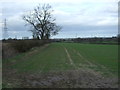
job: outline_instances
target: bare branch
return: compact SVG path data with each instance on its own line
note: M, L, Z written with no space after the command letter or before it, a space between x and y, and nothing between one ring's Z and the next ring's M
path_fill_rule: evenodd
M32 26L33 26L34 29L30 31L34 34L36 34L33 36L37 36L38 38L38 36L42 39L49 39L50 36L55 35L57 34L60 29L59 26L56 25L55 20L57 19L53 18L52 13L53 12L52 8L49 4L45 4L42 6L40 5L35 8L34 11L29 14L30 15L25 15L23 16L23 20L24 20Z

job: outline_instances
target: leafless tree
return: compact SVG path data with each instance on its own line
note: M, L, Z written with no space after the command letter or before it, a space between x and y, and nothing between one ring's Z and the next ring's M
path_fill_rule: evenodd
M31 30L33 34L34 37L40 39L49 39L50 37L50 36L58 34L58 31L60 31L61 27L57 25L56 26L55 20L57 19L53 18L52 12L53 12L52 8L49 4L45 4L41 6L40 3L33 11L28 14L24 15L23 16L23 20L24 20L34 28Z

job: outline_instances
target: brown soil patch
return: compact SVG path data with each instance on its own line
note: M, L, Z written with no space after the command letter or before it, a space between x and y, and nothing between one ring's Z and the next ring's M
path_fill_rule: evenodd
M117 88L118 86L118 79L113 77L104 77L97 73L92 70L86 69L80 69L78 70L72 70L59 72L55 71L53 71L45 73L33 73L35 74L27 73L17 74L15 70L13 71L15 72L9 73L7 74L9 75L2 76L6 78L4 79L3 77L3 80L8 85L15 88L15 87L24 88ZM6 81L6 80L4 80L7 79L7 82Z

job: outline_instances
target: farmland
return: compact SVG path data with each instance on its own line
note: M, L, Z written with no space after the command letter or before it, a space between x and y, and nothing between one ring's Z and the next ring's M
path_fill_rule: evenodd
M14 80L11 79L18 79L18 77L23 77L27 79L25 80L31 79L31 77L30 75L34 75L32 79L37 78L38 80L38 78L42 81L41 77L42 77L46 78L44 76L52 78L57 76L58 77L59 77L60 73L64 82L66 78L64 77L70 77L70 78L66 80L66 82L71 80L72 77L75 77L73 82L70 83L70 86L64 86L66 83L64 85L59 83L59 84L56 85L56 87L85 87L85 85L87 85L89 87L95 87L95 85L88 85L86 84L85 83L91 81L87 79L86 80L85 82L84 76L85 78L87 74L87 77L92 79L94 80L92 82L97 85L98 84L100 85L99 83L95 82L93 82L99 79L99 81L101 84L101 87L110 87L114 82L114 86L112 87L117 87L115 83L117 83L118 67L118 46L116 45L106 45L88 44L70 43L50 43L52 44L47 44L42 47L37 47L33 48L29 51L25 53L20 54L12 58L7 59L3 60L3 70L4 70L3 74L6 75L3 77L4 85L2 86L9 87L18 87L21 85L20 84L16 85L14 85ZM38 86L39 87L45 87L45 84L41 85L40 82L36 84L38 85L33 86L34 87ZM82 79L84 79L84 83L83 86L79 86L83 84L79 84ZM73 84L74 80L76 82L78 81L77 86L73 85ZM9 79L5 79L11 77L8 75L13 75L13 78ZM50 86L48 83L46 86L51 87L49 86L53 87L50 82ZM57 78L58 82L60 81L61 83L61 78ZM19 81L15 83L20 83L20 81L22 82L22 80L18 80ZM31 87L31 83L30 85L23 87ZM83 75L80 81L80 75ZM8 82L12 84L8 86ZM6 72L11 72L8 74L6 74ZM105 83L107 83L107 85L102 85ZM29 82L25 81L23 82L27 82L24 85ZM53 80L53 82L57 82L56 81ZM110 81L110 79L112 80L114 81ZM105 77L104 78L104 79L101 78ZM48 80L47 78L46 81ZM36 75L37 73L37 77Z

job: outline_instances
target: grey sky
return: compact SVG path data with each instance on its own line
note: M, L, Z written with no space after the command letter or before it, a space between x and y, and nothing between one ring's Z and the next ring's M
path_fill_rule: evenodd
M25 24L21 17L24 13L31 11L39 4L49 3L53 8L54 10L53 15L56 19L57 24L62 26L62 28L61 32L57 35L52 37L53 38L69 38L76 37L76 35L79 37L101 36L113 36L117 35L118 31L117 27L118 23L118 1L116 0L23 0L1 0L0 3L2 7L0 7L2 11L0 13L1 17L0 18L2 20L4 20L5 17L7 20L8 33L11 38L12 36L12 38L16 36L19 38L26 36L31 37L32 34L28 31L29 29L28 27L24 26ZM2 22L0 25L1 29L3 27Z

